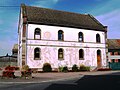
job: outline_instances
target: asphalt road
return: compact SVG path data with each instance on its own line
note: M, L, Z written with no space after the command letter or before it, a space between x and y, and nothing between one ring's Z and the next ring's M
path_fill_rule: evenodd
M34 83L28 83L24 84L22 83L6 84L2 84L1 82L0 86L0 90L120 90L120 73L112 73L114 74L102 75L84 75L83 77L79 78L72 79L70 80L56 81L50 82Z

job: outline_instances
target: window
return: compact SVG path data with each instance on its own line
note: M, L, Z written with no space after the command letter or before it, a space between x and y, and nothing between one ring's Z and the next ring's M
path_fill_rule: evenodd
M80 49L79 52L79 59L84 59L84 53L83 49Z
M41 39L41 30L38 28L36 28L34 34L34 39Z
M61 30L59 30L58 33L58 40L62 40L63 42L64 38L64 32Z
M79 32L78 36L78 40L79 42L83 42L83 33L81 32Z
M100 43L100 35L98 34L96 34L96 42L99 43Z
M58 59L64 59L64 54L63 56L64 52L62 48L61 47L58 51Z
M34 51L34 59L40 59L40 49L39 48L35 48Z
M115 61L115 59L112 59L112 63L116 62Z

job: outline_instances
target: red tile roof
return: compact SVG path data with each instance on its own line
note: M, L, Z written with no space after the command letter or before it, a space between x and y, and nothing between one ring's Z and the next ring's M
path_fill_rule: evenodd
M108 45L108 49L120 49L120 39L108 39L107 41Z

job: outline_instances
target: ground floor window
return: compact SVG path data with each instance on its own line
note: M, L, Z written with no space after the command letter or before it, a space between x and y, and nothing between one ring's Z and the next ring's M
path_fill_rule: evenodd
M79 59L82 60L84 59L84 53L83 49L80 49L79 52Z
M40 48L35 48L34 51L34 58L35 60L40 59Z
M61 47L58 51L58 59L61 59L59 60L64 59L64 51Z

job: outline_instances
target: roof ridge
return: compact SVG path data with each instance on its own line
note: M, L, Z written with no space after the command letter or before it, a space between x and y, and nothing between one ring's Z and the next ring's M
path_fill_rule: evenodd
M64 12L68 13L80 15L89 16L88 14L85 14L73 12L63 10L59 10L50 8L41 7L35 6L30 6L23 4L27 7L30 7L39 8L43 9L56 11L61 12L62 12L66 13Z

